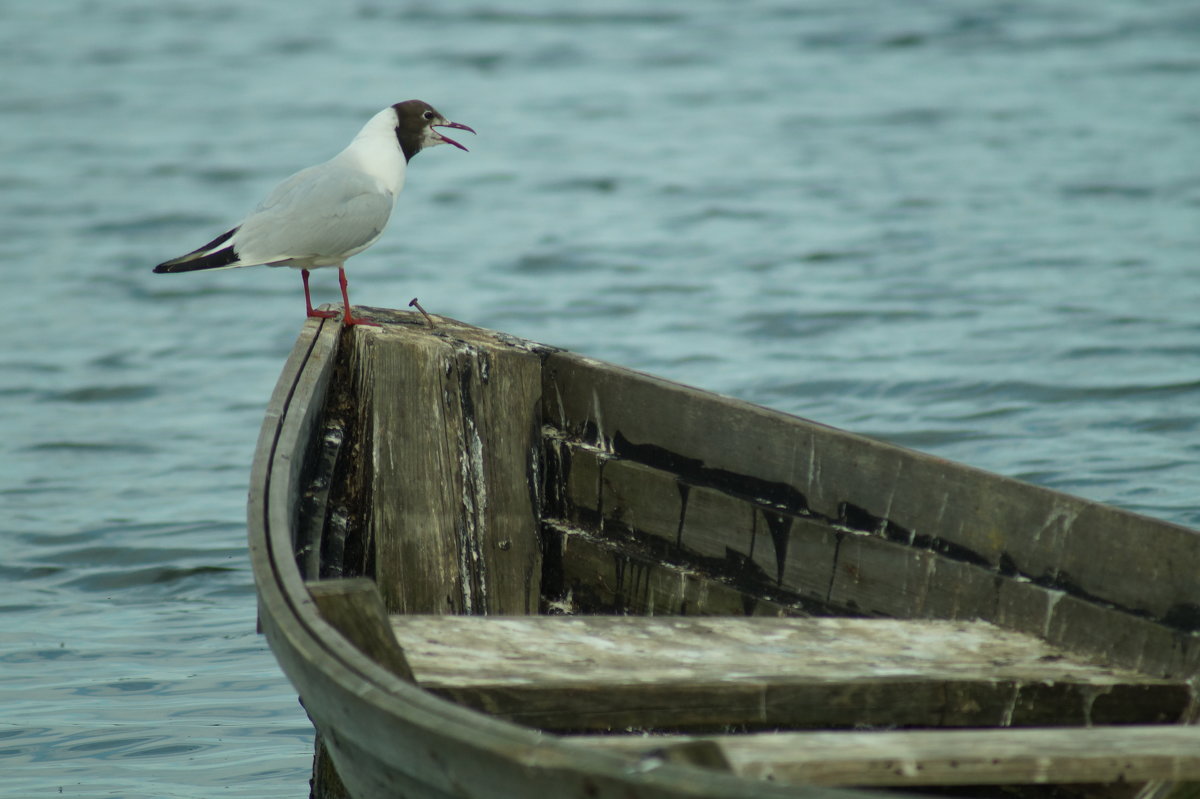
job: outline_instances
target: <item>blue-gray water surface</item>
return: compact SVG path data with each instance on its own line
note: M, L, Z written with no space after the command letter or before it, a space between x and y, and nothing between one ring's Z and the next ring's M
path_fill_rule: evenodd
M157 276L149 268L223 232L288 173L333 155L377 109L416 96L478 130L469 154L443 147L415 158L388 233L349 265L352 300L401 308L415 295L431 311L563 347L1182 524L1200 525L1197 467L1200 418L1200 12L1194 0L922 0L902 4L859 0L496 2L54 0L6 3L0 11L0 249L4 278L0 495L0 795L16 797L305 797L312 732L255 625L255 596L243 536L249 462L266 401L304 315L300 280L293 270L254 269ZM314 274L318 301L336 300L336 274Z

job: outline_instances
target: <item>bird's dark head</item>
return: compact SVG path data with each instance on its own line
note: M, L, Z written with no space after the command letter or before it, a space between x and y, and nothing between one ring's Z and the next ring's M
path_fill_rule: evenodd
M441 144L450 144L465 151L466 147L435 129L438 128L453 128L475 133L473 129L466 125L449 121L428 103L418 100L408 100L392 106L396 116L396 135L407 161L423 149Z

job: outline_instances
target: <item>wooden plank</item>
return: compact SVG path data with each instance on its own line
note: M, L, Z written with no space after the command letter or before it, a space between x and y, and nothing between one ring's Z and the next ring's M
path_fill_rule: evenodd
M746 559L751 556L756 528L755 521L755 509L743 500L712 488L689 485L680 540L681 548L702 558L724 560L732 557Z
M831 599L830 590L844 533L812 519L758 509L755 514L753 556L754 561L767 570L769 575L777 575L779 587L832 609L861 613L854 601L844 601L840 605Z
M1046 629L1047 589L1000 574L981 566L943 557L935 552L843 527L814 517L790 514L714 488L689 484L671 472L619 459L586 445L561 440L554 445L568 467L561 487L565 511L572 523L618 541L632 537L660 555L691 564L694 570L763 592L777 590L843 613L903 617L998 620L999 592L1010 582L1040 596L1042 613L1035 618L1018 618L1012 626L1025 630Z
M551 515L559 515L575 526L612 536L628 535L659 540L658 544L701 559L748 561L753 550L755 507L744 500L716 490L684 483L673 473L628 461L618 460L594 447L558 438L552 429L546 432L548 448L560 465L560 503L547 509Z
M563 517L580 522L598 520L600 511L601 481L602 467L608 456L596 449L554 439L549 439L557 449L562 465L562 506L559 511Z
M258 632L265 632L261 581L267 579L273 558L297 558L295 546L300 536L298 516L302 501L300 478L313 432L318 427L333 373L340 340L336 323L312 317L305 322L284 366L267 406L252 462L247 507L247 519L249 554L260 587Z
M562 507L549 509L574 523L589 526L614 536L629 535L659 539L663 546L675 546L678 542L683 510L683 493L677 477L672 473L626 460L616 460L596 448L558 439L553 431L549 431L547 444L560 460Z
M936 552L909 546L864 533L846 532L839 535L835 561L830 578L827 601L833 606L850 608L867 615L882 615L905 618L981 619L996 622L998 594L1002 586L1015 580L979 566L939 556ZM1022 626L1016 623L1015 629L1026 631L1040 630L1040 625ZM1026 585L1041 593L1046 591L1025 581Z
M391 622L421 686L463 704L525 724L551 729L696 728L718 729L726 725L787 728L875 726L988 726L1163 722L1177 721L1191 697L1187 685L1074 661L1041 640L983 623L830 618L813 619L622 617L445 618L396 615Z
M310 319L305 324L284 368L268 405L254 455L248 510L249 522L252 527L265 527L272 521L290 532L298 527L298 514L301 502L299 491L299 475L304 466L308 443L319 422L333 371L333 366L339 343L335 325L327 320ZM252 546L261 545L256 541L251 541Z
M296 532L297 561L306 579L317 579L336 571L339 577L344 564L344 529L336 523L330 528L330 494L345 439L343 426L331 425L327 415L319 434L314 428L306 471L307 483L300 498ZM331 529L332 535L326 538L327 527Z
M567 468L562 480L562 511L573 525L594 531L597 535L621 540L631 537L650 547L652 552L695 564L701 570L747 586L752 581L760 594L780 590L822 603L828 603L835 559L842 533L830 525L811 518L795 516L713 488L689 484L668 471L612 457L595 448L573 442L556 442L555 451Z
M539 436L540 358L537 352L477 329L444 319L435 331L409 324L351 330L349 368L353 394L361 405L368 470L364 494L370 498L369 538L376 546L376 578L389 610L430 613L526 613L537 609L541 568L537 529L537 503Z
M599 509L603 531L621 532L658 539L664 546L673 547L677 545L682 524L683 502L679 480L672 473L624 460L608 460L601 463Z
M1200 629L1200 596L1193 576L1200 571L1200 536L1195 531L1020 482L771 411L567 353L555 353L545 360L543 408L546 419L564 434L617 455L678 472L685 482L708 486L731 481L772 500L784 512L802 516L805 511L863 532L904 539L908 545L1001 573L1039 581L1080 598L1154 620L1189 635Z
M1046 628L1046 639L1063 647L1078 651L1093 651L1100 649L1110 653L1113 660L1147 673L1170 678L1194 677L1200 669L1200 637L1171 629L1142 618L1062 594L1052 606Z
M1083 783L1135 783L1153 780L1200 781L1200 728L1192 726L1149 725L1081 728L1032 728L992 730L765 733L703 737L673 736L580 736L567 739L589 749L623 752L648 759L673 746L708 744L719 748L726 768L741 776L792 785L903 787L946 785L1045 785Z
M416 681L402 649L390 629L387 613L374 582L366 578L351 578L307 583L307 588L322 617L340 632L346 639L374 661L409 682Z
M631 546L623 546L552 520L544 520L543 536L550 540L559 556L556 560L554 580L558 589L549 599L573 613L660 615L751 615L774 616L803 614L804 610L785 596L773 597L769 591L746 591L735 583L687 566L670 564L648 552L640 554Z

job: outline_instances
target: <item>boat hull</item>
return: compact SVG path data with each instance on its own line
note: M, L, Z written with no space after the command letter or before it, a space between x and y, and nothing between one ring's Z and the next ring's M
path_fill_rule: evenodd
M1155 679L1188 679L1197 672L1199 538L1195 532L578 356L448 321L431 332L417 316L376 310L385 328L342 330L335 321L309 320L287 362L268 407L253 465L248 517L251 559L258 588L260 625L283 669L296 688L348 797L672 797L847 796L843 790L777 785L656 757L646 760L491 717L426 692L317 604L312 582L367 575L388 613L518 615L561 612L630 614L837 615L918 619L985 620ZM321 776L332 799L339 780Z

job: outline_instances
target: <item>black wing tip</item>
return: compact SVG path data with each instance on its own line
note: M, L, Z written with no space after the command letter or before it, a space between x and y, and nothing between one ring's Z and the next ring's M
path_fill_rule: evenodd
M153 269L153 273L173 273L216 268L228 265L239 259L232 246L213 252L212 250L228 241L238 230L240 226L227 231L201 247L179 258L169 260L158 265Z
M222 268L233 264L240 259L233 247L229 247L198 257L186 256L182 259L177 259L160 264L153 269L153 273L173 273Z

